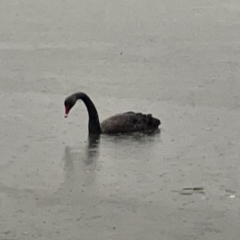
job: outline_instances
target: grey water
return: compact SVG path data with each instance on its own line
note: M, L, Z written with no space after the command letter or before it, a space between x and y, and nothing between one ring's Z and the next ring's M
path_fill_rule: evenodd
M163 239L173 240L208 239L216 240L239 239L240 231L239 193L240 85L240 2L233 0L192 1L122 0L118 1L98 0L40 1L17 0L0 2L0 104L1 108L0 123L0 239L69 239L73 240L116 239L148 240ZM88 138L87 129L88 114L83 103L78 102L67 119L64 119L64 98L77 91L84 91L91 97L97 108L101 120L117 113L128 111L151 113L162 121L161 132L155 135L111 136L104 135L97 139Z

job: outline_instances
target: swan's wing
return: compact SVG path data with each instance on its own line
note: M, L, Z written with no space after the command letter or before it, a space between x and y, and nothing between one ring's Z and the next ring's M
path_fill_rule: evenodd
M101 128L103 133L124 133L128 132L145 131L151 129L157 129L161 122L150 114L146 114L130 112L128 112L124 113L118 114L109 118L105 120L101 123Z

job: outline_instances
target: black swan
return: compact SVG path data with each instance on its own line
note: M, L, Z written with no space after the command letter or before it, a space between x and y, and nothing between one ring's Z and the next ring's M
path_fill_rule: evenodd
M127 112L115 115L105 120L100 124L98 114L95 106L91 100L88 95L82 92L77 93L73 94L66 98L64 103L65 107L65 117L66 119L71 109L75 104L78 100L82 100L85 104L88 111L89 118L88 129L90 134L102 134L100 133L109 134L125 133L140 132L152 132L158 129L158 127L161 123L159 119L155 118L150 114L146 114L130 112Z

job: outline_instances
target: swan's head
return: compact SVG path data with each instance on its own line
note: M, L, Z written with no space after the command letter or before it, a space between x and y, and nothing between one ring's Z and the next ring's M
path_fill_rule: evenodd
M65 117L66 119L71 109L75 104L76 103L76 99L71 96L67 98L66 98L64 102L65 108Z

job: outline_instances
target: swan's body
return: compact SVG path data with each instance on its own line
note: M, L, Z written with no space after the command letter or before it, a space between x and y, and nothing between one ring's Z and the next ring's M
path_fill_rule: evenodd
M157 130L161 123L159 119L155 118L150 114L146 114L130 112L123 113L115 115L105 120L100 124L98 114L96 109L93 103L89 97L83 92L73 94L66 98L64 103L65 107L65 117L67 117L69 112L78 100L82 100L85 104L87 108L89 116L89 122L88 126L89 130L89 134L102 134L100 133L109 134L123 133L138 132L147 132Z
M101 125L101 129L103 133L116 133L139 132L143 132L151 130L156 130L160 124L159 120L155 118L153 118L151 114L145 115L141 113L127 112L115 115L103 121L100 125Z

